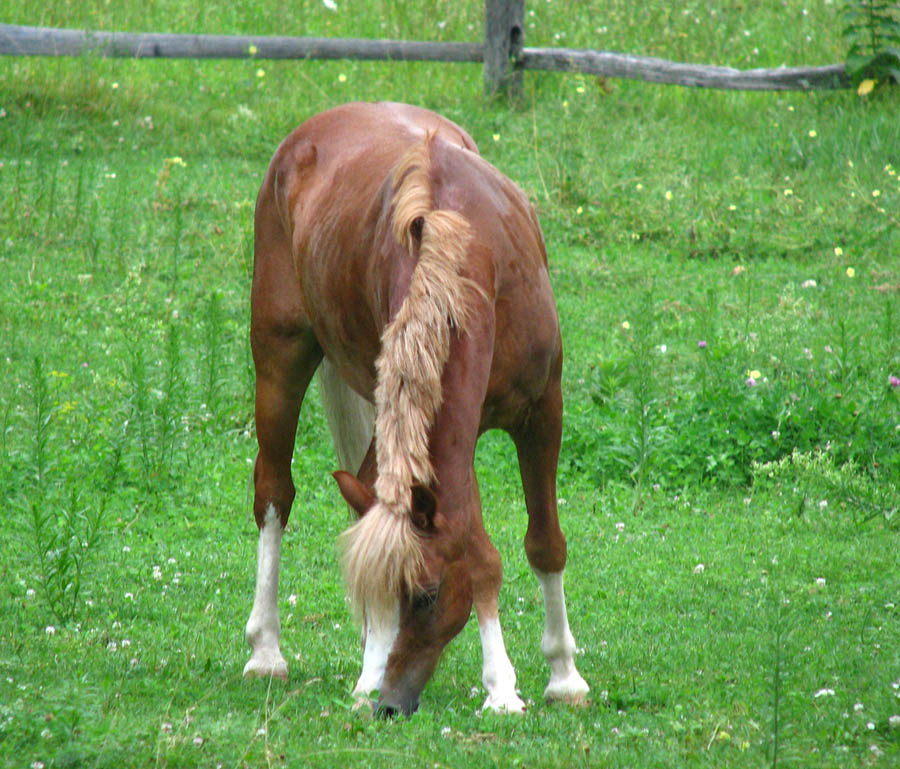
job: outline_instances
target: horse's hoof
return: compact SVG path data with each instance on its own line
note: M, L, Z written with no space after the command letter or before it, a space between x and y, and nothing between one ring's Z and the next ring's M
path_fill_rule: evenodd
M243 671L243 679L258 678L265 678L274 677L286 682L288 679L288 672L287 663L278 651L277 656L274 654L255 654L246 664Z
M591 706L591 701L586 694L572 694L548 696L546 698L548 702L554 703L558 703L579 708Z
M590 702L587 696L589 692L589 686L577 672L573 672L565 678L550 681L544 693L545 699L549 702L558 702L579 707L588 706Z
M357 696L351 708L352 711L356 712L360 712L364 715L370 716L374 715L375 706L375 702L367 697L363 696Z
M526 706L522 699L514 692L505 695L493 696L489 695L482 706L482 711L488 711L500 714L523 714L526 710Z

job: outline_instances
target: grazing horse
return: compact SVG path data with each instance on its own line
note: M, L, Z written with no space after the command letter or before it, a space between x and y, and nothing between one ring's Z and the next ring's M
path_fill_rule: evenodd
M246 636L253 652L243 675L288 677L280 647L277 593L281 541L294 496L291 461L299 412L306 389L321 363L320 388L342 471L334 473L342 495L360 518L341 538L348 595L363 628L363 664L354 694L361 702L378 690L377 711L412 713L445 645L462 629L475 606L482 645L486 709L523 711L498 618L501 560L485 531L473 462L477 439L488 428L506 429L516 445L528 515L525 550L543 592L546 616L541 648L551 668L547 699L581 702L589 690L574 664L575 643L568 624L562 583L567 547L557 519L556 472L561 436L561 341L541 231L524 193L480 156L471 137L457 125L429 111L406 105L353 103L318 114L300 126L277 149L259 193L255 217L255 257L252 288L251 341L257 377L255 412L259 450L254 469L254 513L259 529L257 584Z

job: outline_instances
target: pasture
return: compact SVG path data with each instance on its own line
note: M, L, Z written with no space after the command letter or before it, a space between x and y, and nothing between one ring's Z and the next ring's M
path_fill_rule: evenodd
M725 93L551 74L527 73L523 100L514 107L484 99L479 65L60 59L0 59L0 696L0 765L14 767L426 766L431 767L896 766L900 761L900 106L896 92ZM253 595L257 533L252 515L253 373L248 337L253 203L273 150L306 116L348 100L403 100L439 111L469 130L486 158L523 187L536 207L546 238L565 351L565 418L559 482L560 514L569 544L566 589L580 672L592 687L590 706L575 709L543 703L542 602L521 546L526 520L512 443L499 433L482 437L477 462L487 530L505 560L500 619L528 712L520 717L482 713L480 644L474 620L449 647L415 717L384 722L350 710L360 663L359 635L346 604L335 544L349 517L330 474L337 465L314 392L302 412L293 467L298 493L283 544L280 601L288 683L240 680L248 650L242 634ZM838 2L672 3L528 1L526 44L601 48L741 67L829 64L843 58ZM482 3L378 0L361 12L347 2L172 3L22 3L0 0L0 18L9 23L138 31L331 35L476 41L481 38Z

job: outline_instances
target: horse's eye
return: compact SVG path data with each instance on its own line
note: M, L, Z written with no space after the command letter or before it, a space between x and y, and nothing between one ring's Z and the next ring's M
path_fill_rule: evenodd
M434 587L416 592L412 597L412 608L417 611L428 610L436 603L439 591L438 587Z

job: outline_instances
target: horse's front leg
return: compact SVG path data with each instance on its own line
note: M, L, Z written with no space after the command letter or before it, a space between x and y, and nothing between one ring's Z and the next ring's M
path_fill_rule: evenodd
M256 403L256 424L259 449L254 469L254 513L259 532L255 597L246 628L246 639L251 648L251 657L244 667L244 676L287 678L287 664L280 649L280 622L277 604L281 543L295 493L291 475L291 462L300 407L307 387L321 356L313 342L301 335L279 338L256 333L253 339L257 374Z
M574 658L576 646L568 621L563 585L563 574L567 556L566 542L559 525L556 492L556 475L561 436L562 399L558 381L553 381L532 411L526 429L514 437L517 449L529 520L525 541L526 555L542 589L545 609L545 625L541 643L541 649L550 667L550 680L544 692L545 699L581 704L590 689L576 668Z
M287 664L280 649L280 622L277 604L281 543L284 529L278 509L274 504L270 503L259 526L256 587L253 605L245 630L245 637L251 649L251 656L243 670L244 677L276 677L287 681L288 675Z

